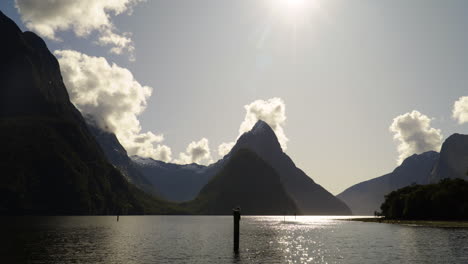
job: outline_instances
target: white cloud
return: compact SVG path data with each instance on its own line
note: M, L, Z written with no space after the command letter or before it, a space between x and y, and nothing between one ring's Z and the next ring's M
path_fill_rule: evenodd
M171 161L171 151L169 147L160 144L164 139L163 135L157 135L151 132L143 132L137 116L143 112L146 107L146 100L152 95L152 87L143 86L135 80L130 71L115 64L109 64L105 58L89 56L76 51L68 50L58 50L53 53L58 57L64 82L70 95L71 100L84 116L91 116L100 128L115 133L121 143L130 155L137 155L165 161Z
M454 104L452 112L452 117L456 120L457 120L459 124L467 123L468 121L468 96L462 96L464 97L460 97Z
M19 12L26 27L44 37L55 40L61 40L57 35L57 32L71 30L79 37L87 37L95 30L98 34L97 44L104 46L111 46L110 52L120 54L125 51L130 55L130 60L134 60L134 45L129 33L123 33L119 34L111 19L112 15L118 15L124 13L131 13L134 6L143 0L39 0L15 0L15 5Z
M399 116L393 119L393 122L389 128L392 133L394 133L394 138L398 143L398 150L399 154L398 163L401 164L404 159L414 154L419 154L424 152L433 150L436 151L440 151L443 136L440 129L431 128L431 118L417 111L413 111Z
M273 129L284 152L287 148L288 139L285 134L283 129L286 119L286 106L283 100L280 98L275 97L267 100L257 100L249 104L244 106L246 113L245 117L239 128L239 138L244 133L250 131L258 120L263 120ZM225 155L231 150L235 143L233 141L228 143L222 143L218 148L218 153L221 157Z
M234 142L231 142L227 143L223 143L218 146L218 155L222 157L228 154L230 150L234 147L235 143Z
M187 147L185 152L179 154L179 158L174 163L185 164L197 163L200 164L208 164L213 161L211 155L208 139L204 138L196 142L196 141L191 142Z

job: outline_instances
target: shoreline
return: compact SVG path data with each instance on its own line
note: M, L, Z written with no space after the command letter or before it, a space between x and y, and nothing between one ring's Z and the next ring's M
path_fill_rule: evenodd
M393 220L378 218L355 218L353 219L340 219L338 220L351 221L363 222L372 223L394 224L419 227L426 227L449 228L468 228L468 221L444 221L422 220Z

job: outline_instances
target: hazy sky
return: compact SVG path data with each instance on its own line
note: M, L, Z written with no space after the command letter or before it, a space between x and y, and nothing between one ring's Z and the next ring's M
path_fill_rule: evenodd
M172 161L182 162L190 160L205 163L218 159L218 145L236 140L242 123L250 117L243 106L251 104L250 115L259 109L267 116L271 113L287 140L287 154L314 180L335 194L354 184L393 171L398 160L413 153L439 148L442 140L454 133L468 133L468 122L468 100L460 100L454 120L452 113L455 101L468 94L468 1L425 1L263 0L246 0L230 1L208 0L147 1L127 0L104 1L102 5L93 6L93 12L78 12L91 6L89 0L63 1L59 9L48 5L48 1L18 0L18 10L13 0L0 1L0 9L24 30L32 29L44 37L50 49L59 57L64 75L78 78L64 77L73 99L82 104L81 111L92 113L105 113L104 121L114 125L127 148L142 153L160 153L165 145L172 150ZM111 85L116 89L133 91L132 96L112 97L108 91L96 100L93 91L83 91L83 83L104 90ZM273 114L267 102L257 101L272 99L285 109ZM140 124L142 130L122 129ZM143 142L150 142L155 149L149 149ZM76 70L89 69L90 73Z

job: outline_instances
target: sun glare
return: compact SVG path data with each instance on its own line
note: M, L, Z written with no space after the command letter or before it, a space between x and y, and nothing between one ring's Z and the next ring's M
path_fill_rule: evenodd
M313 11L312 9L318 8L318 0L275 0L274 2L276 13L280 14L286 18L295 20L299 17L303 16Z
M284 3L284 5L290 8L299 8L304 7L304 4L305 0L282 0Z

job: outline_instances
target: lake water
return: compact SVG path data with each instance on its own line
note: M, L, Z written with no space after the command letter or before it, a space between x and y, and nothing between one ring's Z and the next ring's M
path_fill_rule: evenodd
M283 217L265 217L243 216L241 221L240 250L239 254L234 254L232 241L233 221L231 216L121 216L118 223L115 217L101 216L93 216L75 217L2 217L0 222L2 229L0 236L0 255L1 263L245 263L449 263L468 263L468 229L433 228L334 220L334 217L287 216L285 222Z

